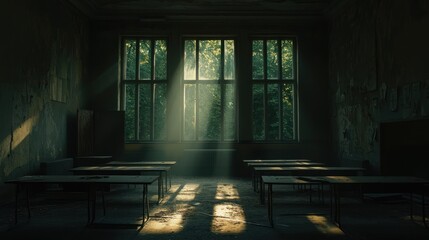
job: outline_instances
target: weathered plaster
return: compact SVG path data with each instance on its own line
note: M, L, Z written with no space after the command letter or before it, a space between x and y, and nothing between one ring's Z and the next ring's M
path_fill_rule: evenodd
M8 36L2 46L2 57L7 60L1 65L3 74L0 80L0 147L0 194L3 194L6 188L2 183L6 180L14 177L39 171L41 161L50 161L68 156L70 146L74 143L72 138L68 139L68 128L70 117L76 114L76 110L82 105L82 88L84 81L88 50L89 27L88 20L79 14L64 1L41 0L41 1L20 0L10 1L3 6L0 14L8 19L5 23L4 33Z
M333 15L331 21L330 50L330 90L332 98L331 106L333 112L332 125L334 132L334 149L338 149L337 154L338 162L344 165L357 164L367 159L376 172L379 164L379 141L378 134L380 122L393 121L421 118L427 116L429 70L427 63L429 35L427 29L429 25L429 3L425 1L393 1L383 0L365 1L351 0Z

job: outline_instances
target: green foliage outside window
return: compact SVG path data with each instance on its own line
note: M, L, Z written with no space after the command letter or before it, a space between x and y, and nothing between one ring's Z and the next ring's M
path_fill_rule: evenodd
M122 84L124 88L123 101L123 108L125 112L125 141L130 142L153 141L162 141L166 140L166 120L167 98L167 44L166 40L154 39L141 39L135 38L133 39L125 39L123 49Z
M252 91L252 104L253 112L252 117L253 139L257 141L287 141L296 139L296 119L295 102L296 94L295 89L296 81L296 77L294 73L295 66L294 45L294 40L290 39L260 39L252 41L252 80L253 84Z
M183 139L187 141L231 141L236 139L235 89L234 85L235 75L235 53L233 40L213 39L193 39L184 41L184 116Z

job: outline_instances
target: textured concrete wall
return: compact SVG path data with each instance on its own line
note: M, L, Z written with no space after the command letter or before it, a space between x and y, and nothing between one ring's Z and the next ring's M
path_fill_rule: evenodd
M368 160L375 173L379 168L379 126L381 122L400 121L413 119L426 118L429 114L429 71L427 58L429 54L429 48L427 44L429 40L429 1L376 0L368 1L351 0L337 9L331 19L330 52L330 88L332 115L332 125L334 133L334 147L337 151L337 158L342 165L360 165L363 160Z
M2 183L6 180L26 174L39 172L41 161L49 161L73 155L75 145L74 128L77 109L81 107L84 101L82 97L83 82L86 75L86 62L88 51L88 40L89 26L88 22L64 1L46 0L23 0L11 1L2 2L0 10L2 35L0 45L1 52L0 95L0 195L7 193L11 186Z

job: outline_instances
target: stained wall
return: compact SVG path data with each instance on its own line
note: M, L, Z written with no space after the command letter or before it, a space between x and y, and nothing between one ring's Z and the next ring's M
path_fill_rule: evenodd
M87 75L87 64L89 27L88 20L65 1L41 0L36 1L28 0L3 1L0 9L2 36L0 40L1 59L0 94L0 195L4 195L11 191L11 187L3 182L15 177L38 172L40 168L40 162L73 156L75 149L75 122L77 109L82 108L85 102L85 87L84 82Z
M366 1L350 0L336 8L330 21L329 60L329 75L331 103L329 107L332 111L333 147L338 163L342 165L367 165L375 173L380 171L380 125L389 122L397 122L429 118L429 71L427 58L429 54L429 48L427 44L429 40L429 1L416 1L382 0ZM397 133L396 138L403 137Z

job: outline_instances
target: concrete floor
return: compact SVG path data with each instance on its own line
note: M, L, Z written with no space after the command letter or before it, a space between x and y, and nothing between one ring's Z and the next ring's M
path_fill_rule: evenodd
M0 239L45 239L94 239L113 240L154 239L159 240L178 239L339 239L379 240L384 239L429 239L429 229L422 225L420 208L416 208L415 222L409 218L409 205L403 200L388 203L369 201L362 202L357 196L352 194L343 198L342 217L342 230L329 221L329 198L325 199L325 203L321 203L317 199L310 202L308 192L288 186L275 186L274 204L275 224L274 229L269 226L266 206L259 204L258 194L254 192L249 179L189 178L173 178L172 186L161 203L156 205L156 186L149 186L150 206L150 214L151 218L141 230L124 224L140 222L141 218L141 187L112 186L111 191L106 193L107 209L106 215L102 216L101 203L97 209L97 222L102 223L88 228L87 223L86 195L81 193L59 193L49 192L39 193L31 196L31 208L32 218L28 220L23 200L20 204L17 226L13 224L14 216L14 203L7 203L0 206Z

